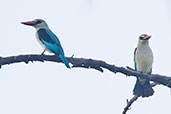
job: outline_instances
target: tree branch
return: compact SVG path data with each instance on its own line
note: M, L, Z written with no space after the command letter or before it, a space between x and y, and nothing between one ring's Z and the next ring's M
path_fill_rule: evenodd
M103 69L107 69L112 72L115 73L121 73L127 76L131 76L138 77L152 81L157 82L155 83L161 84L170 88L171 88L171 76L166 76L155 74L150 74L152 75L146 74L144 74L140 72L135 71L130 69L109 64L104 61L100 60L88 59L80 58L76 58L72 56L73 57L67 57L67 59L73 66L71 67L76 68L82 68L93 69L97 70L101 72L103 72ZM17 63L21 62L25 62L27 65L30 62L36 61L45 62L43 61L48 61L62 63L61 59L58 56L54 55L17 55L19 56L1 57L0 58L0 67L7 64Z
M127 105L124 109L123 113L121 114L126 114L127 111L130 110L131 105L138 99L138 96L134 96L133 98L129 100L127 98Z
M120 67L106 63L105 61L99 60L90 59L80 58L76 58L72 56L73 57L67 57L67 60L73 65L72 68L82 68L93 69L97 70L101 72L103 72L103 69L107 69L112 72L115 73L121 73L127 76L131 76L138 77L152 81L154 81L155 82L151 85L154 86L155 86L157 82L157 84L161 84L170 88L171 88L171 78L170 76L166 76L155 74L150 74L152 75L146 74L144 74L140 72L138 72L133 69L129 67L123 68L125 67ZM0 58L0 68L4 65L22 62L24 62L27 64L30 62L38 61L41 62L48 61L62 63L62 61L59 56L53 55L18 55L19 56L1 57ZM130 109L131 105L139 98L136 96L135 96L130 100L127 99L127 104L122 114L126 114L126 112Z

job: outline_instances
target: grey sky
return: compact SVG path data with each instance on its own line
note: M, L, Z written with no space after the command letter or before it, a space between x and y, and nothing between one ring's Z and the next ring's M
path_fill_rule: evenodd
M112 64L119 66L128 66L133 67L133 51L137 44L138 36L142 33L151 34L150 45L153 51L154 55L153 73L157 74L170 75L171 54L167 52L171 49L170 41L171 36L170 29L171 24L170 5L170 0L85 0L50 0L46 1L38 0L31 0L27 1L21 0L6 0L1 2L0 6L1 22L1 29L0 56L9 56L23 54L40 54L43 50L36 40L35 35L35 30L31 27L25 26L20 24L21 21L29 21L37 18L41 18L45 20L53 31L59 38L64 49L66 57L67 56L83 57L87 58L100 59ZM114 74L106 70L105 70L104 74L94 70L80 69L75 69L69 70L62 64L47 62L44 63L36 62L27 64L22 63L3 66L0 70L0 113L3 114L73 114L120 114L123 110L126 104L126 99L130 99L132 96L132 90L136 80L132 77L128 78L121 74ZM170 91L167 87L161 86L157 86L154 88L155 94L151 97L143 99L141 98L134 104L128 114L162 114L160 113L166 114L170 112L171 101L170 96Z

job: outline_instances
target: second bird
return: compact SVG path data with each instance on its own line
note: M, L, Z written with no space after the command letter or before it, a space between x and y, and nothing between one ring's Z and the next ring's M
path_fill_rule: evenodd
M153 58L153 54L151 48L149 46L149 39L152 37L146 34L142 34L142 36L141 34L138 41L138 45L136 49L135 48L134 57L135 70L143 73L147 73L151 74L152 70ZM133 92L133 94L139 97L139 96L146 97L152 96L154 92L151 85L150 84L149 80L146 80L141 78L137 78L137 79Z
M59 55L62 61L63 61L67 68L71 68L70 67L69 63L64 55L64 52L60 42L58 38L49 28L47 24L44 20L40 19L34 19L36 20L25 22L21 22L22 24L32 26L36 29L36 37L39 42L44 48L45 50L43 51L42 55L45 51L46 50L48 50L50 52L54 53L55 55Z

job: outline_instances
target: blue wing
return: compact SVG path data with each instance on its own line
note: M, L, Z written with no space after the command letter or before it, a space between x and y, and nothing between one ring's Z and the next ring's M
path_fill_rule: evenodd
M63 51L62 47L58 38L53 32L48 29L40 29L36 32L38 32L38 37L39 39L46 47L47 48L51 51L60 56L60 57L66 66L67 68L71 68L70 67L69 63L64 55L64 51Z
M137 70L136 65L136 54L137 48L135 48L134 53L134 66L135 70Z
M48 49L56 54L63 53L63 51L62 47L58 38L54 33L47 29L40 29L36 32L38 32L38 36L40 40Z
M41 41L43 40L48 43L54 44L57 43L53 40L52 39L48 33L46 31L48 30L44 29L40 29L36 32L38 32L38 36Z
M48 29L44 29L51 39L52 40L56 43L61 46L60 42L58 38L52 31Z

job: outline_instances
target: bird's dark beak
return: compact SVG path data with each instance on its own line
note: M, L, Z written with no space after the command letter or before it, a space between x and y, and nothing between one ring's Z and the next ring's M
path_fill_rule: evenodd
M36 24L35 21L28 21L26 22L21 22L21 24L32 26L34 26Z
M151 37L152 36L148 35L144 37L144 40L147 40L151 38Z

